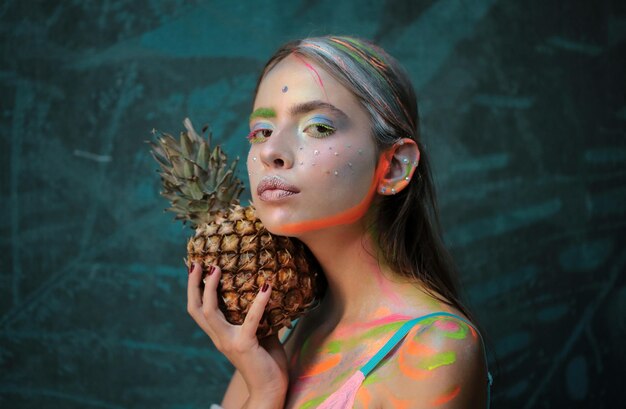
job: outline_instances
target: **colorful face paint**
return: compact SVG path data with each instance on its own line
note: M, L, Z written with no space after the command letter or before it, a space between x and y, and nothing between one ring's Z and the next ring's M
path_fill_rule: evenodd
M247 137L248 141L252 144L265 142L266 139L271 136L271 125L267 123L262 122L255 125L250 132Z
M389 164L388 155L381 155L377 163L375 159L376 147L372 138L367 113L350 92L320 68L302 58L292 59L288 57L273 68L264 78L259 87L251 122L252 130L248 138L252 141L248 163L253 200L258 216L272 233L299 237L308 232L344 224L355 223L366 215L376 194L376 183ZM265 195L262 199L256 192L263 177L281 177L297 193L288 195ZM288 82L292 92L278 96L277 91ZM346 145L352 146L348 151L338 148ZM252 156L259 157L258 161L249 160ZM325 94L327 90L332 90L332 95ZM269 121L258 121L259 117Z
M311 54L319 58L330 60L342 72L355 83L360 92L359 96L380 113L375 122L384 123L391 123L402 128L401 134L409 136L415 134L415 117L408 112L406 105L401 103L399 95L400 92L394 82L388 79L395 74L386 62L382 52L364 42L348 37L333 37L328 39L335 44L329 44L312 39L302 42L300 47L305 50L305 54ZM378 78L378 86L369 86L373 83L372 78Z
M282 225L280 228L285 234L292 235L300 234L309 231L322 229L328 227L352 223L362 218L366 213L369 208L376 193L376 187L381 177L388 168L389 159L386 154L382 154L374 178L371 183L370 189L360 203L350 209L324 219L312 220Z
M322 138L327 137L333 134L336 130L332 120L324 116L317 115L314 116L308 121L305 124L304 132L314 138Z
M255 164L248 159L248 167L253 200L258 216L271 233L301 237L302 234L318 229L356 222L367 213L375 194L372 188L378 178L375 155L376 147L372 138L367 113L347 89L314 64L296 56L286 58L269 71L259 85L253 117L269 119L273 127L263 126L257 130L255 122L251 121L252 132L249 139L256 143L251 146L249 157L255 156L261 159ZM280 177L291 188L290 194L262 195L258 193L269 189L261 185L263 179ZM357 146L358 151L343 152L336 147L342 144ZM298 91L285 94L276 93L288 82L290 89ZM325 93L332 88L332 98ZM347 190L340 186L351 186Z
M274 118L276 117L276 113L274 109L270 108L259 108L255 110L252 113L249 117L249 121L251 121L256 118Z

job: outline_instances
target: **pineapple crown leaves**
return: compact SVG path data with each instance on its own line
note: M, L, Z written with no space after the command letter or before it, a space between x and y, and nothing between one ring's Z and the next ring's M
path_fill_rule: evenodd
M170 201L171 207L164 209L175 213L175 220L182 220L185 225L188 221L192 230L204 223L209 223L233 205L239 204L239 197L244 188L241 180L235 177L235 172L239 157L229 164L227 157L218 144L212 151L210 147L212 134L210 129L206 138L201 137L195 130L188 117L183 122L187 132L181 132L179 141L167 133L161 132L156 142L146 141L152 148L150 152L161 168L158 172L161 178L163 190L159 193ZM204 126L202 133L206 132L208 127Z

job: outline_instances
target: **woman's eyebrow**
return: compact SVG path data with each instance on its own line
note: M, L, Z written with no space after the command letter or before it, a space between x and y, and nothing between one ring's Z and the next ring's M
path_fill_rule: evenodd
M266 108L260 107L262 108L258 108L251 113L249 119L250 121L256 118L272 118L276 117L276 113L274 109L272 108Z
M347 115L341 110L333 105L319 100L315 100L291 106L290 113L293 117L294 116L305 114L312 111L323 109L329 110L338 116L342 117L342 119L348 119Z
M318 100L314 100L292 106L290 110L290 115L295 116L305 114L312 111L323 109L329 110L343 119L347 119L348 117L343 111L331 104ZM249 119L251 120L258 117L265 118L276 118L276 113L274 109L261 107L253 111Z

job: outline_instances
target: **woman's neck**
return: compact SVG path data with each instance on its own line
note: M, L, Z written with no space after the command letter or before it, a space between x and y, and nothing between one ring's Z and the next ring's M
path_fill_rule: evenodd
M394 273L377 254L378 248L371 236L362 224L357 223L347 226L342 226L309 233L300 238L310 249L322 266L328 282L328 292L318 310L324 318L324 325L333 328L339 325L349 325L379 319L384 314L407 309L407 289L411 288L415 292L415 286Z

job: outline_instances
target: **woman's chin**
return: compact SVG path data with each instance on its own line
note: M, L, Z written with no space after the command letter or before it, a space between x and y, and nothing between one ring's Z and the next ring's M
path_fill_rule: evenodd
M311 229L310 223L291 217L284 217L276 218L268 217L264 218L260 217L260 219L263 223L264 227L272 234L277 235L297 238Z

